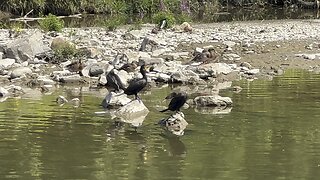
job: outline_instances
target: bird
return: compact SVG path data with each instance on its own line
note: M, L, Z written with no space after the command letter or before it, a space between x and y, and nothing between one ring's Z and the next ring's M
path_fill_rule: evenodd
M177 93L176 92L172 92L172 93L168 95L165 99L171 99L170 104L169 102L168 108L160 111L161 112L165 112L169 110L174 111L175 111L179 112L181 107L184 105L187 100L187 94L185 92L181 92Z
M134 61L130 63L127 63L123 65L119 68L119 70L123 70L129 73L130 72L134 72L135 70L138 66L138 62L136 61Z
M205 49L200 53L199 52L195 53L194 54L194 58L189 62L200 62L207 63L211 61L214 61L217 57L217 55L215 49L211 48L207 49L209 50Z
M131 81L126 89L124 89L124 93L128 95L135 95L135 99L136 99L140 100L140 96L139 98L138 94L145 86L146 88L147 83L147 79L145 66L144 64L140 66L140 73L141 73L143 77L141 78L135 79Z
M81 60L80 58L78 61L75 61L67 65L66 67L69 71L74 72L78 72L80 76L83 76L82 71L84 67L84 65Z
M111 71L106 74L107 84L105 85L114 89L114 91L119 92L120 90L124 90L125 88L119 76L114 72L115 70L116 69L112 69Z

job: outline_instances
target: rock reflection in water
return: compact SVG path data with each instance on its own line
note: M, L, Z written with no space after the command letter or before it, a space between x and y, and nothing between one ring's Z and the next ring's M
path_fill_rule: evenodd
M169 144L169 152L171 156L173 156L186 157L186 153L187 154L185 145L180 139L180 137L174 136L162 136L167 139Z
M195 112L202 114L215 114L213 115L218 114L216 115L221 114L229 114L231 112L232 108L233 107L227 107L223 106L225 107L197 107L193 110L195 110Z

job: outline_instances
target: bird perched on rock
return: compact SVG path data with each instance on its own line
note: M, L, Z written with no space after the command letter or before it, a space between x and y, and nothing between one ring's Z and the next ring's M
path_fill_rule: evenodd
M80 59L77 61L72 62L65 67L71 72L78 72L80 76L84 76L83 75L81 71L83 70L84 66L84 64L83 64L81 59Z
M169 102L168 108L160 111L160 112L164 112L169 110L174 111L180 111L180 108L184 105L187 100L187 94L185 92L181 92L177 93L176 92L172 92L172 93L168 95L165 99L171 99L170 104Z
M119 76L115 73L115 69L112 69L111 71L106 74L107 84L106 84L107 86L112 88L116 91L120 91L122 88L122 90L125 89L125 88Z
M134 72L135 70L138 66L138 62L136 61L134 61L130 63L127 63L123 65L119 68L119 70L123 70L129 73L130 72Z
M199 62L208 63L208 62L216 60L216 59L218 56L215 50L216 49L211 48L207 49L209 50L205 49L200 53L198 52L199 53L194 53L194 58L190 61L191 63L194 62Z
M131 81L126 89L124 89L124 93L128 95L135 95L135 99L140 99L140 96L139 98L138 94L145 86L146 88L147 83L147 79L145 66L143 63L140 68L140 73L141 73L143 77L141 78L135 79Z

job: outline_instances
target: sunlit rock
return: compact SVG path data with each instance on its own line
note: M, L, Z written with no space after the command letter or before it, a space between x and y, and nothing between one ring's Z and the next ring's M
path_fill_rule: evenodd
M127 96L127 95L122 92L118 93L113 92L109 92L103 100L102 103L101 103L104 108L108 108L112 107L123 106L127 104L131 101Z
M11 72L10 77L11 79L18 78L24 76L28 74L31 74L32 72L32 70L28 67L19 67L15 69Z
M70 84L75 83L79 83L81 82L81 78L79 74L77 74L73 75L63 76L59 78L59 81L63 83L72 83Z
M177 135L178 136L182 136L184 134L184 130L187 126L188 124L186 120L184 118L184 114L182 112L178 112L174 114L169 116L169 117L161 119L159 122L160 125L173 134Z
M220 107L231 106L233 103L230 97L222 97L218 95L213 95L215 96L199 96L194 99L194 102L196 106L205 107Z
M147 108L141 100L134 100L130 102L116 110L114 113L115 116L120 119L124 122L129 123L136 127L139 126L141 126L143 121L149 112L148 108Z
M14 64L15 63L15 59L12 59L8 58L2 59L0 56L0 67L7 68ZM1 55L1 51L0 53Z

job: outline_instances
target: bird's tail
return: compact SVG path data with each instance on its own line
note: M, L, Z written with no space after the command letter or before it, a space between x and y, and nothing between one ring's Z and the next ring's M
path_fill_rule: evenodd
M158 112L165 112L170 109L165 109Z

